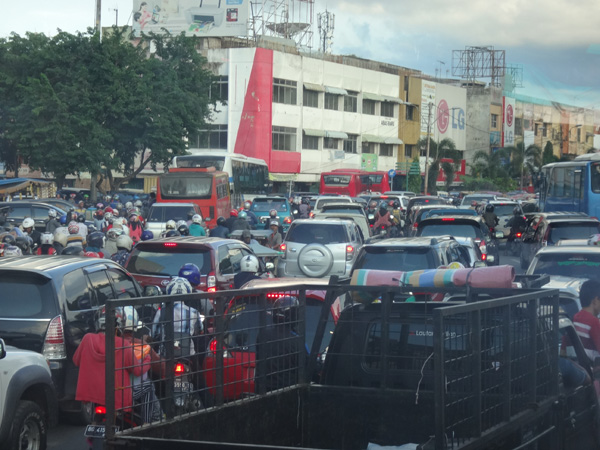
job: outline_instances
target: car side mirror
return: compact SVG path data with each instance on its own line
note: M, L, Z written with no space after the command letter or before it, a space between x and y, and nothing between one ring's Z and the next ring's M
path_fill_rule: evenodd
M3 359L6 355L6 347L3 339L0 338L0 359Z
M487 258L487 262L492 263L496 262L495 261L495 257L492 255L488 255Z

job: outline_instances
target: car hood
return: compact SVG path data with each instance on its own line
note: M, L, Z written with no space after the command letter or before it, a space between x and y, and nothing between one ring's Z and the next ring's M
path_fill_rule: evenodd
M543 288L555 289L559 289L560 291L568 293L576 297L579 297L579 293L581 286L588 279L582 278L578 278L563 276L550 276L550 282L544 285Z

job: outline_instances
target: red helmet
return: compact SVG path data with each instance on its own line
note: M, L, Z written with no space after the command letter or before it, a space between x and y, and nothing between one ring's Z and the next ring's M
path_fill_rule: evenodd
M100 257L99 253L90 251L88 251L84 253L84 256L88 257L99 258L101 258Z
M232 209L230 213L230 215L234 217L238 217L238 211L236 209Z
M108 205L105 209L105 212L108 212L113 213L113 208L109 206Z

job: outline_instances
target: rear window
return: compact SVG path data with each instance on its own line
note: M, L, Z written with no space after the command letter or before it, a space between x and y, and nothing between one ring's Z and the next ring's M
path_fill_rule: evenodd
M562 223L555 223L550 225L550 233L548 241L552 243L555 243L562 239L582 239L589 238L591 235L600 233L600 224L585 222L586 223L578 222L566 222Z
M361 207L353 208L342 206L325 205L322 209L323 212L331 212L347 214L362 214L363 212L362 208Z
M254 199L252 205L251 210L257 212L267 212L273 209L279 212L287 212L288 210L286 202L284 199Z
M544 274L558 276L563 276L579 278L596 279L600 278L600 254L579 254L570 252L566 253L548 254L540 254L536 259L533 274Z
M129 272L142 275L171 276L177 276L182 265L186 263L191 263L196 265L200 268L200 272L205 275L212 270L211 254L209 250L201 250L194 248L175 246L164 246L162 243L157 245L147 246L141 249L138 247L134 248L132 255L127 264L126 268Z
M334 186L346 186L350 183L351 177L350 175L324 175L323 178L325 185Z
M361 254L353 270L360 269L398 271L408 271L429 269L437 266L432 250L426 247L418 248L411 248L409 247L397 249L390 249L383 247L371 247Z
M518 206L514 204L507 204L501 205L497 204L495 205L494 206L494 213L498 216L514 215L513 214L514 208Z
M327 224L303 223L292 225L286 236L286 241L302 244L310 244L314 243L321 244L329 244L344 243L349 241L344 225L340 224Z
M481 239L483 236L480 227L476 225L461 223L445 222L447 223L438 223L426 224L421 227L419 227L418 236L437 236L448 235L462 237L469 237L475 239Z
M417 205L439 205L446 204L446 203L443 199L437 198L411 198L409 201L410 208L412 208Z
M324 205L335 203L343 203L348 202L346 203L351 203L351 199L349 198L342 197L338 198L318 199L316 204L316 208L319 209L323 208Z
M43 277L36 276L30 273L25 274L14 272L8 272L2 271L0 274L0 291L2 294L0 297L0 317L5 318L12 318L19 319L23 318L34 319L36 318L45 319L54 317L57 313L56 309L55 298L51 281Z
M152 207L148 219L149 222L165 222L169 220L173 220L177 221L182 220L188 220L188 213L196 214L195 210L189 206L176 206L168 207Z

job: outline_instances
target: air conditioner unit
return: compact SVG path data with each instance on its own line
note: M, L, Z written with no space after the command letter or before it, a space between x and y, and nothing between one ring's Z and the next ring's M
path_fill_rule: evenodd
M185 11L185 16L188 23L190 24L194 23L199 24L213 23L216 27L220 27L222 25L225 11L221 9L221 0L219 0L218 6L203 6L203 1L200 2L200 6L190 8Z

